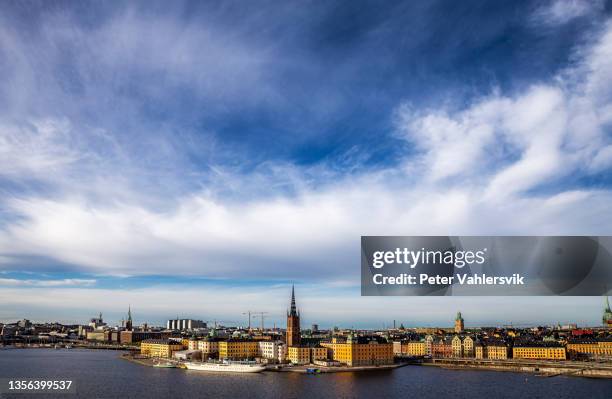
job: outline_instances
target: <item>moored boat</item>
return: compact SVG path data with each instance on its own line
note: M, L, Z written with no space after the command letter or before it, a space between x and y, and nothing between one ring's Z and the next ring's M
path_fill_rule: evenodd
M263 365L250 362L185 362L184 364L185 368L192 370L214 372L250 373L255 373L263 371L267 368Z

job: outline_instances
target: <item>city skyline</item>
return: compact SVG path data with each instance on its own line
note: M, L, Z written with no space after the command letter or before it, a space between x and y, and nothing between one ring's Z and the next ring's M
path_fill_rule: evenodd
M300 293L304 324L374 327L392 321L435 326L461 310L468 324L575 322L594 326L600 318L601 297L456 297L364 298L360 296L360 235L609 235L612 224L612 145L609 134L612 123L612 24L609 1L513 2L492 7L476 2L428 2L373 4L312 4L296 7L265 1L255 5L229 1L221 5L184 2L151 6L149 2L115 5L94 2L7 2L0 12L0 247L0 322L26 318L80 321L99 311L118 318L130 303L139 317L156 323L175 316L235 320L250 307L270 312L270 322L282 322L284 309L278 304L287 284L295 283Z
M275 327L282 329L290 310L280 315L274 312L270 312L263 308L233 314L219 313L220 317L206 317L201 314L178 312L170 316L140 314L134 317L133 325L165 326L168 320L181 319L187 319L202 320L210 326L214 325L247 328L249 319L254 329L260 328L261 318L250 314L260 314L263 310L265 315L264 324L266 329ZM437 322L421 314L411 319L401 317L389 320L380 320L378 325L370 322L364 322L362 318L329 320L316 317L317 311L306 313L312 315L302 323L302 329L308 329L313 323L323 328L330 329L334 327L367 330L377 330L390 328L395 324L396 328L402 325L407 328L424 327L434 327L447 328L456 325L457 318L448 318L444 317L454 314L458 318L466 313L459 308L454 313L448 309L442 308L437 313ZM560 318L554 321L546 321L546 317L537 322L503 319L489 322L469 319L465 325L467 329L485 327L527 327L568 325L575 324L579 327L600 327L602 311L610 310L608 297L603 297L597 310L598 314L598 320L591 322L587 322L575 319L566 319ZM110 326L121 326L127 318L132 319L132 306L128 305L127 312L114 309L110 311L99 311ZM57 322L74 325L83 323L93 314L90 314L83 319L72 314L70 319L32 319L23 314L21 316L4 320L0 319L0 323L11 323L21 319L27 319L34 322L47 323ZM354 309L349 309L348 313L352 314ZM491 313L484 311L485 316ZM294 293L292 287L292 300ZM110 320L107 315L111 315ZM306 303L310 303L307 299Z

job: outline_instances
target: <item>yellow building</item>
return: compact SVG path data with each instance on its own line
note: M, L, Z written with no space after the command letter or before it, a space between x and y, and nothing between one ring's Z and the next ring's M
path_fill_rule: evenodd
M385 341L378 337L361 337L355 338L350 335L345 342L336 338L332 339L332 342L324 343L320 345L329 349L331 359L350 366L378 365L393 364L394 357L393 354L393 344Z
M552 344L521 343L515 345L513 349L513 357L516 359L534 359L557 360L566 360L566 350L563 346Z
M316 347L311 347L311 363L315 361L316 360L327 360L328 358L328 349L324 347L320 346Z
M566 346L567 356L572 359L589 358L593 358L597 359L602 358L608 358L612 357L612 339L603 339L599 340L593 339L575 339L568 342Z
M504 342L490 342L485 344L486 359L497 360L508 360L510 353L510 349L508 345Z
M219 344L220 340L213 338L205 338L202 340L198 341L198 348L196 348L202 352L202 354L206 354L210 355L211 354L218 353L219 351Z
M474 344L474 348L475 358L478 359L484 359L485 357L485 348L483 344L479 342Z
M425 356L425 341L403 341L399 343L393 342L396 347L393 352L399 355L410 356Z
M463 357L463 347L461 338L457 335L455 335L452 340L452 351L453 357Z
M466 336L463 340L463 356L466 357L474 357L475 353L474 352L474 340L475 339L470 336Z
M258 356L258 350L259 346L257 341L241 340L228 340L226 341L220 341L218 345L219 357L221 359L228 359L239 360L252 359Z
M141 348L140 350L141 354L150 357L168 358L172 357L173 353L177 351L183 350L183 346L180 342L169 340L145 340L141 342Z
M290 363L297 364L308 364L312 363L317 360L328 360L328 348L320 346L318 347L300 347L294 346L289 348L288 346L287 359Z
M311 363L311 352L309 347L304 347L292 346L288 347L287 358L290 363L302 365Z

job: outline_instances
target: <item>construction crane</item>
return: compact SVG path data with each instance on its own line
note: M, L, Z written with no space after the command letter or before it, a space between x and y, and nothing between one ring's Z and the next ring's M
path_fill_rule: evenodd
M251 328L251 317L252 313L256 313L249 310L249 311L241 313L244 315L248 315L248 329L250 332Z
M261 318L261 330L263 333L264 329L264 320L265 314L268 314L268 312L252 312L253 315L259 315Z

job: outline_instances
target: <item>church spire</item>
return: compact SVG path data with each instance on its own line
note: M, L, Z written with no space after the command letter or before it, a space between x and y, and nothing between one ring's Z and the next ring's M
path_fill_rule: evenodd
M292 285L291 302L290 310L289 315L292 316L298 316L298 313L295 300L295 294L294 285Z

